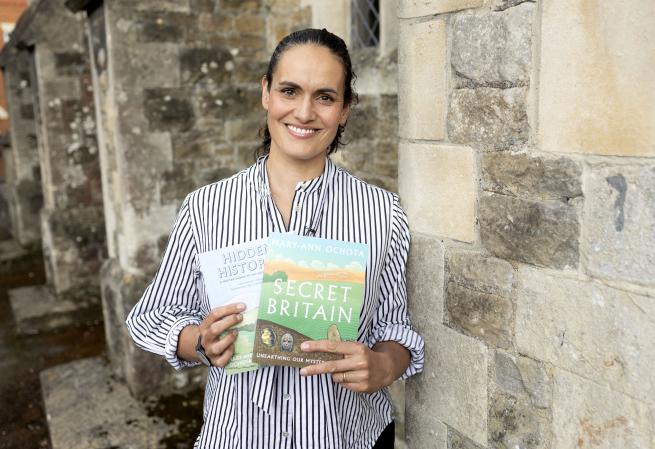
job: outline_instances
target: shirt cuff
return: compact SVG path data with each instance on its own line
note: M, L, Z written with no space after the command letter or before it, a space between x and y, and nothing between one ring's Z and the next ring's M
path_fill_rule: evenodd
M199 365L201 362L193 362L180 359L177 355L177 347L180 333L184 327L191 325L199 325L202 321L195 317L183 317L175 321L172 325L167 335L164 351L165 359L177 370L188 367Z
M372 335L371 342L372 340L371 348L377 343L385 341L393 341L405 347L410 353L410 362L408 367L399 379L404 380L415 374L422 372L424 364L424 340L418 333L405 325L399 324L388 324L380 329Z

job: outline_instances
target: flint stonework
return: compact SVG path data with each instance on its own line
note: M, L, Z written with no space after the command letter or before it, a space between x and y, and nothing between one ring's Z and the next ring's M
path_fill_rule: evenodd
M481 239L484 247L497 257L547 267L561 269L572 269L578 266L579 248L579 215L576 207L556 201L532 201L486 192L481 195L479 207Z
M503 89L483 87L473 89L467 88L455 89L451 94L447 121L448 135L452 142L489 150L498 150L524 147L527 142L529 127L526 101L527 89L522 87Z
M535 8L533 3L526 3L506 11L482 15L464 14L455 15L452 25L452 49L451 64L456 75L474 85L500 86L525 85L529 84L532 52L532 25Z

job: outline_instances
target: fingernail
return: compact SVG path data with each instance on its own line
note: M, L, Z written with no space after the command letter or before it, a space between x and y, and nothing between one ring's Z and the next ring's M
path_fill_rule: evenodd
M307 374L307 370L303 368L303 369L300 370L300 375L305 376Z
M301 349L304 350L308 350L310 346L309 343L305 342L301 344Z
M237 336L238 334L238 329L233 329L232 332L233 335Z
M243 319L243 315L242 314L238 314L236 318L239 322L240 321Z
M242 311L245 310L246 306L246 305L242 303L238 303L236 306L236 308L238 311Z

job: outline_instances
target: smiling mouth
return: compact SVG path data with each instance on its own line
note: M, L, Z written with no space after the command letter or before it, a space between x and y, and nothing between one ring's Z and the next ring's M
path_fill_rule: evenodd
M301 128L293 125L287 124L286 126L288 130L289 130L291 134L300 137L306 137L311 136L317 133L319 129L307 128Z

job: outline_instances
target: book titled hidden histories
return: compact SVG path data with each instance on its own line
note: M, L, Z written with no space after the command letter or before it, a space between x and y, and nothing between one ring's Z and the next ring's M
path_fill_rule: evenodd
M225 368L228 374L232 374L256 369L260 366L252 361L252 354L255 338L255 332L264 264L264 257L266 253L266 239L259 239L253 241L207 252L198 255L199 263L211 309L228 304L241 302L246 304L246 309L243 313L243 321L232 328L238 330L234 355Z
M363 244L301 236L289 233L273 233L268 237L252 361L265 365L284 365L300 367L340 358L341 354L315 353L306 353L300 350L300 345L307 340L356 341L357 337L361 307L364 296L366 266L368 258L368 246Z

